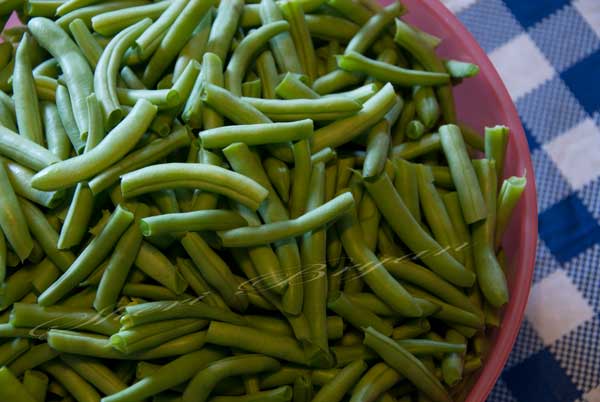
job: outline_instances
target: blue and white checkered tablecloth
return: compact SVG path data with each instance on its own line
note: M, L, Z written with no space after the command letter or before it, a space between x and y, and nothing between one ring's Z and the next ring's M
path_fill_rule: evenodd
M539 199L539 242L534 282L524 322L514 349L500 379L488 400L492 402L570 402L577 401L600 402L600 87L600 0L443 0L474 35L496 66L515 102L524 125L532 154Z

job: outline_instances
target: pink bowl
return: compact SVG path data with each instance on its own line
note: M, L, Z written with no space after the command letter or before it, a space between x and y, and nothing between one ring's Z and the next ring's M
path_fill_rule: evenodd
M516 109L507 90L490 60L473 37L457 18L438 0L402 0L410 8L406 20L428 32L444 39L438 51L440 55L473 62L479 65L481 70L477 77L467 80L455 89L459 119L482 131L483 127L504 124L511 128L511 134L504 174L508 176L526 174L528 182L524 195L517 207L504 239L504 245L508 262L507 275L511 294L510 301L504 311L504 318L501 328L492 334L492 345L488 356L466 399L469 402L480 402L485 400L499 377L513 346L522 321L529 293L535 262L537 235L537 205L533 170L527 141Z

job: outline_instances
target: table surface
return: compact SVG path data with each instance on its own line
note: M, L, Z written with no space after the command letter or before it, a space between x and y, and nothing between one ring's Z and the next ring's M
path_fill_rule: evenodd
M516 105L524 125L532 155L539 199L539 241L534 281L524 321L514 349L501 377L489 398L488 402L568 402L579 401L600 402L600 54L600 0L442 0L470 30L490 57L503 79Z

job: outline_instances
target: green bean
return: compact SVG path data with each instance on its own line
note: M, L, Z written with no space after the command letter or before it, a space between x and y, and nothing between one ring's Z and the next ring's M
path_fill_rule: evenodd
M183 401L206 401L210 393L217 383L228 376L232 376L258 373L264 371L270 371L277 370L280 365L278 361L269 357L257 355L240 355L226 358L210 364L195 375L187 386L183 396Z
M7 257L7 251L6 240L4 235L2 231L0 229L0 284L4 283L6 277Z
M326 74L322 75L313 83L312 88L317 94L322 95L330 94L334 92L338 92L342 89L351 86L358 85L363 79L363 75L356 73L350 73L346 71L336 69Z
M262 86L260 78L255 80L247 81L242 83L242 96L250 98L260 98L261 96Z
M223 151L233 169L238 172L258 182L268 191L268 195L264 203L258 211L266 222L266 226L284 226L290 215L273 188L257 156L244 143L238 143L229 146ZM286 273L289 281L287 290L284 295L283 304L285 311L292 314L298 314L302 306L302 289L301 278L299 274L301 266L300 253L295 239L289 238L275 245L277 254L280 261L282 270Z
M267 99L276 99L276 94L275 90L279 82L279 79L275 62L272 53L268 50L264 50L256 61L256 68L261 84L262 96Z
M448 77L446 68L440 59L436 56L434 47L430 46L423 38L419 31L399 19L396 19L396 32L394 38L395 42L412 54L417 61L427 70L435 73L444 74ZM438 99L441 108L444 121L449 124L456 124L456 114L453 95L452 97L452 87L446 82L447 85L440 86L437 90Z
M279 6L285 18L290 23L290 32L300 63L302 70L308 77L311 83L317 78L316 61L316 57L312 39L307 25L305 21L305 16L302 4L298 2L284 2ZM287 71L296 72L288 68Z
M288 72L280 82L275 89L276 94L283 99L314 99L319 98L319 94L309 87L306 84L301 77L296 74Z
M243 39L233 53L225 71L225 87L234 94L240 96L241 94L241 85L243 76L252 58L265 43L273 37L278 34L289 29L289 24L284 21L278 21L263 26L250 34Z
M472 63L455 60L444 60L444 64L445 68L448 72L452 78L458 79L469 78L476 76L479 72L480 69L478 65Z
M132 89L118 88L117 91L119 102L123 105L132 106L140 99L144 99L158 107L161 110L170 109L179 105L182 100L179 93L174 89L151 90L145 89Z
M60 161L57 157L49 151L41 146L17 134L0 125L0 155L7 157L24 166L36 171L42 170L46 167Z
M69 24L69 29L76 43L89 64L91 68L96 68L97 65L102 53L103 49L94 37L84 22L80 19L76 19Z
M266 173L281 199L286 204L289 200L289 195L291 178L290 177L290 172L286 164L278 159L274 158L268 158L263 161L263 166Z
M120 121L123 114L117 89L117 78L121 60L126 51L143 32L148 32L147 29L152 23L150 19L145 19L123 30L112 38L101 55L94 73L93 82L94 90L101 104L104 113L105 123L108 128L112 128ZM154 116L153 114L150 121Z
M325 165L329 162L336 159L337 155L336 151L331 148L328 147L312 155L311 156L311 164L324 163Z
M10 107L5 102L0 99L0 125L1 125L14 132L18 132L15 120L15 116ZM14 103L12 102L12 98L9 98L10 104L14 109Z
M33 243L26 220L8 176L7 170L4 163L0 163L0 187L2 190L0 197L0 205L2 205L0 216L0 227L4 233L6 239L21 261L24 261L30 254L33 248Z
M181 273L194 291L201 299L206 301L206 303L212 306L227 309L227 305L218 293L213 290L206 282L201 275L199 270L188 260L177 257L176 264Z
M379 121L390 109L396 101L396 95L391 84L386 84L376 95L371 98L364 104L362 109L354 115L334 122L315 131L310 150L314 153L326 147L336 147L348 142Z
M187 284L183 278L178 272L174 266L161 252L146 242L142 242L134 263L135 266L154 280L178 295L183 293L187 286Z
M107 335L111 335L119 330L119 326L118 322L114 317L110 317L103 319L94 311L86 310L76 310L69 307L56 306L52 307L44 307L34 304L14 303L11 315L10 322L14 327L43 328L78 329Z
M479 311L462 292L433 272L412 262L405 258L382 258L382 261L387 270L395 277L400 280L407 281L433 293L445 301L462 309L476 313Z
M359 26L346 19L326 14L306 14L305 19L308 29L313 37L315 37L327 40L339 40L347 43L359 30Z
M460 353L454 352L445 356L442 362L442 372L444 381L450 386L454 386L462 380L464 361L464 352ZM459 333L453 330L447 330L446 339L450 342L460 344L466 345L466 339Z
M303 119L322 120L333 120L351 115L361 110L361 105L352 99L345 97L337 96L335 97L331 96L312 100L306 99L276 100L253 98L243 98L249 103L265 114L274 121L290 121Z
M344 397L345 393L349 391L359 379L367 367L366 363L362 360L356 360L345 367L328 383L324 385L314 397L312 402L322 402L326 401L331 402L340 402Z
M421 212L419 198L419 190L417 178L416 165L408 162L406 160L398 158L394 162L396 170L394 186L415 220L419 222L421 218Z
M281 386L294 384L295 379L302 376L311 375L312 378L311 372L309 369L303 368L296 366L287 366L283 365L279 370L272 373L267 373L261 376L260 380L260 384L261 389L267 389ZM316 372L314 369L312 373Z
M45 290L59 277L61 272L57 266L48 258L46 256L40 263L39 262L34 270L36 271L36 275L32 282L34 288L36 293L40 294Z
M458 261L464 263L464 257L460 245L460 241L455 231L445 206L433 183L433 177L428 166L420 164L416 166L417 179L419 191L419 198L424 215L436 241L453 257Z
M373 253L367 247L362 237L362 232L354 214L346 214L337 224L339 234L345 251L352 260L359 271L361 276L377 296L378 296L395 310L407 316L419 316L421 312L419 307L415 303L411 296L407 293L399 283L394 280L386 270L381 267L381 263Z
M406 12L405 6L398 2L394 2L370 17L352 38L345 49L345 53L353 52L364 53L393 20Z
M56 105L49 102L41 102L40 105L48 150L61 160L67 159L70 153L71 147L68 137L60 119Z
M198 0L188 1L167 31L147 64L144 71L142 80L146 86L153 87L160 78L166 69L175 59L180 51L185 45L187 41L191 36L198 22L210 9L212 2Z
M124 66L120 71L119 75L120 79L124 82L127 87L131 89L146 89L145 85L141 81L138 77L136 73L128 66Z
M353 302L342 293L341 292L333 295L328 302L328 307L334 311L358 329L369 326L374 326L386 334L391 335L393 328L389 324L382 320L369 310Z
M227 322L235 324L246 324L246 319L236 314L221 308L211 306L200 301L193 300L190 302L184 302L172 301L143 303L132 306L127 306L125 309L126 314L121 317L122 329L127 329L155 321L159 321L176 318L202 318Z
M298 44L292 40L292 35L288 32L282 32L270 39L271 48L279 69L283 71L288 71L292 73L303 73L305 67L301 62L300 55L297 48ZM263 25L280 21L285 21L282 15L283 9L276 4L273 0L261 0L259 8L259 15Z
M13 361L28 350L30 349L31 345L30 340L23 338L16 338L11 341L4 343L0 345L0 364L3 366L7 366Z
M78 47L59 26L48 19L40 17L32 18L28 23L28 28L37 41L43 48L47 49L50 53L59 63L62 71L65 77L65 81L68 88L73 108L73 112L80 135L88 131L88 127L86 98L91 94L93 86L93 77L90 68Z
M145 218L141 220L140 225L142 232L144 236L150 236L176 232L187 231L222 230L230 229L247 225L246 221L238 214L232 211L214 210L205 210L185 213L174 213Z
M337 219L343 214L353 207L354 203L350 193L339 196L317 208L314 209L295 219L287 221L274 222L256 227L249 227L233 229L225 231L219 231L218 234L225 247L245 247L271 243L298 236L309 231L319 228Z
M116 393L128 387L119 377L108 368L97 360L73 355L63 354L60 357L63 362L84 379L88 381L104 394L109 395Z
M328 353L326 314L327 306L327 278L324 273L326 256L325 251L325 228L304 234L302 241L301 256L302 256L304 287L303 312L307 319L310 332L310 341L324 353ZM323 163L313 165L311 179L308 189L310 193L306 209L313 210L323 204L325 196L325 173Z
M237 283L226 263L216 254L200 236L193 232L189 232L182 238L181 243L196 265L208 283L216 288L219 293L224 299L228 305L241 311L245 310L247 306L247 298L237 292Z
M203 55L206 51L207 46L212 24L213 14L212 9L210 9L204 16L194 30L190 38L179 53L173 71L173 78L176 80L181 74L190 61L195 60L201 63Z
M51 261L63 272L69 268L75 260L75 256L72 252L65 250L59 250L57 246L59 237L58 233L55 230L50 224L42 212L34 205L28 201L21 199L19 201L31 232Z
M36 402L44 402L46 398L46 394L49 380L47 376L43 372L30 370L27 370L24 375L23 381L23 385L26 389L28 394L31 395Z
M480 134L473 128L461 122L458 126L459 126L465 142L470 146L475 149L483 152L485 149L484 137Z
M425 133L425 127L421 121L417 120L411 120L406 127L406 136L411 140L419 140Z
M110 337L110 344L116 349L126 354L134 353L146 349L158 346L167 341L189 334L205 327L207 322L203 320L191 319L177 319L155 322L142 325L128 329L122 329Z
M473 163L484 197L487 208L487 215L485 219L475 224L472 228L472 233L473 251L479 286L486 300L494 307L500 307L508 301L508 288L505 275L497 260L494 250L494 239L496 220L496 211L497 183L494 162L485 159L474 161Z
M203 147L210 148L222 148L237 142L242 142L248 145L257 145L282 143L290 141L296 141L310 138L313 134L313 122L309 119L286 123L277 123L251 124L220 127L202 131L200 133L200 140Z
M85 142L80 135L76 120L74 115L70 96L65 86L59 85L56 91L56 104L60 120L67 135L77 154L82 152L85 146Z
M95 389L74 371L69 367L57 361L43 363L42 369L48 373L64 386L68 392L72 395L79 401L96 401L100 399L100 396Z
M423 334L428 332L431 328L429 321L426 319L414 319L407 322L400 326L395 328L392 334L392 338L396 340L405 339L415 338Z
M414 384L417 388L435 401L449 401L451 400L446 391L441 384L418 359L397 343L372 328L367 328L365 332L364 344L371 348L390 366Z
M184 126L178 125L170 135L163 139L158 139L153 141L149 144L142 148L129 154L110 167L104 170L97 175L88 183L91 190L96 195L116 182L122 174L127 173L133 170L143 167L163 158L175 150L182 147L189 145L190 139L188 129Z
M271 390L258 392L250 394L250 393L244 396L217 396L209 399L210 402L280 402L287 402L292 400L292 395L295 395L296 391L293 391L291 387L287 386L283 386Z
M368 134L367 143L367 154L363 166L362 176L366 180L372 179L383 171L387 157L391 141L390 132L390 125L388 121L384 119L374 126L371 129Z
M94 270L102 261L110 251L110 249L117 241L133 220L133 214L118 206L106 226L98 236L94 238L78 257L64 274L49 288L40 295L38 302L43 306L48 306L54 304L63 297Z
M465 218L468 224L476 222L482 219L486 216L486 209L485 205L479 184L476 179L476 175L469 158L459 128L453 125L448 125L440 127L440 135L441 143L449 163L450 171L458 193Z
M485 154L487 159L495 161L499 185L503 179L504 165L510 133L509 128L505 126L497 126L493 127L485 127Z
M29 54L30 53L31 39L27 32L23 37L16 51L15 58L15 67L13 75L13 88L17 122L19 129L19 133L26 138L43 146L44 140L41 116L39 109L38 97L35 86L32 70L32 66Z
M35 75L33 80L38 99L44 101L50 101L54 102L56 99L56 90L58 86L58 81L53 78L39 75Z
M440 115L439 105L433 89L429 87L418 86L413 89L413 101L414 99L416 113L420 120L414 120L408 124L406 134L410 139L415 140L420 138L424 134L425 130L432 128L439 119Z
M124 29L140 21L145 18L157 19L168 7L171 3L158 2L154 4L141 5L118 10L109 11L94 15L91 19L91 23L94 30L100 34L106 36L112 36Z
M16 195L20 196L43 206L51 208L55 207L64 200L65 195L64 191L45 192L34 189L31 185L31 179L35 173L29 169L7 159L0 157L0 163L4 164L8 178Z
M47 190L66 188L73 184L97 174L123 157L135 144L141 137L148 127L152 118L156 113L156 107L144 100L140 100L126 118L107 134L103 141L90 151L82 155L55 164L37 173L32 180L32 185L38 189Z
M8 367L14 375L19 376L27 370L34 368L57 357L59 353L51 348L47 343L41 343L41 344L34 346L11 363ZM30 331L34 333L34 330Z
M231 45L232 40L235 34L244 6L244 2L240 0L226 0L219 3L217 14L212 26L206 51L218 55L222 63L226 62L226 57Z
M497 203L497 210L495 234L494 235L496 249L500 248L504 233L510 221L510 217L515 207L520 199L527 184L527 180L525 176L521 177L517 177L513 176L504 180L499 193Z
M207 342L218 345L238 348L252 352L259 353L295 363L306 364L304 353L295 338L270 334L251 328L213 321L209 327L207 337Z
M370 182L365 182L365 186L375 201L382 214L390 225L400 238L412 251L416 253L425 264L440 276L454 284L461 286L469 286L473 283L475 278L473 274L465 269L462 265L446 252L440 252L441 246L425 232L412 215L394 188L389 178L384 174L374 181Z
M294 167L290 198L290 218L296 218L300 216L304 213L306 206L306 202L308 199L308 193L304 190L309 187L310 177L310 173L312 169L312 165L310 151L310 146L308 140L297 141L293 146L294 160Z
M407 142L393 146L391 154L394 159L400 158L408 160L411 160L429 153L439 150L441 147L440 135L437 133L424 135L419 141Z
M37 402L28 392L26 388L7 367L2 367L0 370L0 397L4 400L18 402Z
M362 73L373 77L380 81L389 82L401 86L412 86L416 85L431 86L446 84L449 80L448 75L444 73L413 70L395 66L368 58L354 51L350 51L336 58L338 67L347 72L354 73Z
M384 363L378 363L369 369L360 380L352 391L352 396L350 400L353 402L362 401L368 402L378 400L380 396L402 379L401 375Z
M32 71L34 78L39 76L40 77L45 77L50 78L57 79L60 74L60 67L57 61L53 58L49 58L36 66Z
M0 285L0 309L3 310L9 307L15 302L22 299L24 297L32 290L31 275L34 275L36 271L34 267L26 266L18 270L3 281Z

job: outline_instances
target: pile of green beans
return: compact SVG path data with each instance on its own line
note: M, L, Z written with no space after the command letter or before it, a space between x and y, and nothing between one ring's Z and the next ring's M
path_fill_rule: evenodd
M0 49L0 401L157 402L393 402L462 400L487 355L489 330L499 326L509 296L505 267L511 262L502 240L527 182L525 177L503 177L511 142L509 128L500 125L479 131L458 120L451 88L480 71L471 62L439 58L435 51L441 40L402 20L407 8L397 0L385 7L372 0L12 0L0 2L0 21L17 12L23 26L2 29Z

